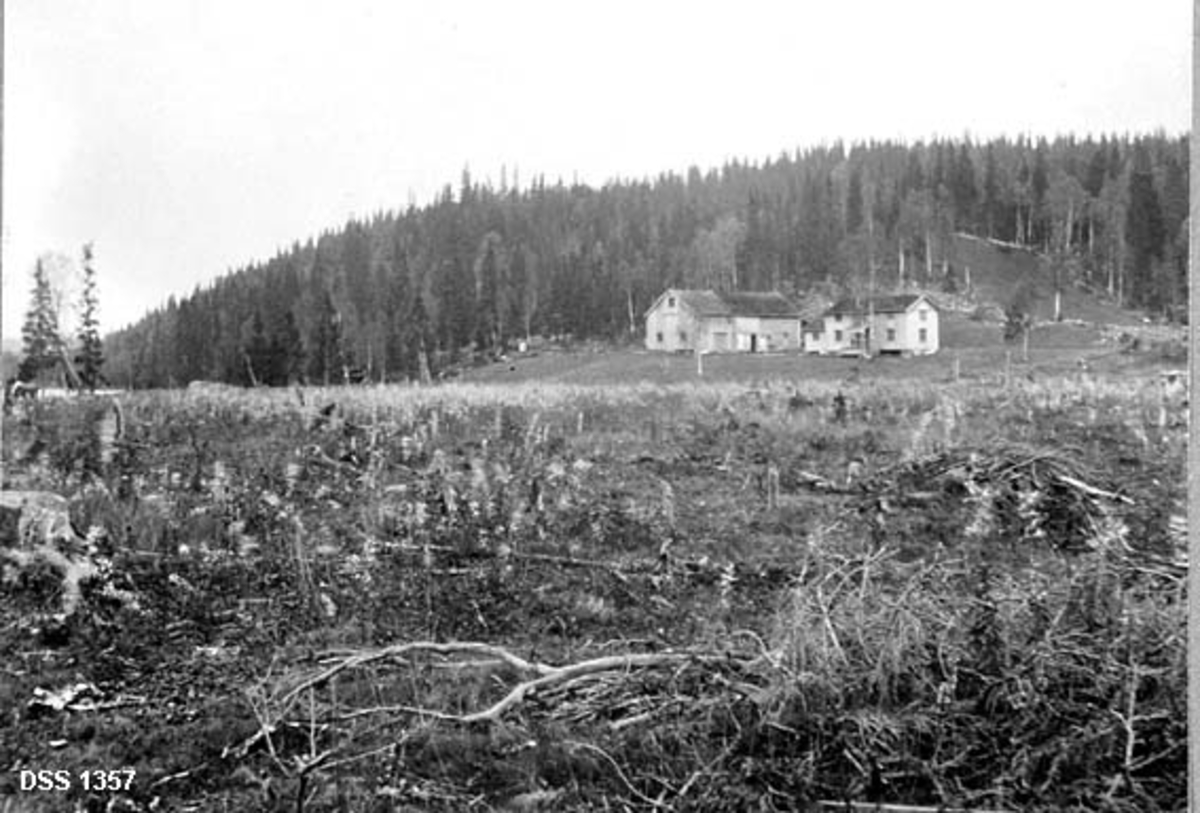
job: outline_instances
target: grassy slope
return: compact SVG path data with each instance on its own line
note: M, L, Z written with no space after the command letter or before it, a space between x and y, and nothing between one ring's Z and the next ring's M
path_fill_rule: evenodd
M1021 374L1059 374L1077 369L1079 359L1086 358L1093 368L1111 371L1128 366L1132 360L1119 358L1108 334L1142 327L1141 315L1122 308L1096 294L1072 286L1063 295L1064 324L1053 323L1053 276L1045 258L1031 251L960 235L954 239L952 263L959 274L969 266L972 284L969 302L1003 307L1021 285L1032 285L1035 292L1034 313L1038 326L1032 336L1030 365L1018 364ZM855 360L778 354L710 356L705 358L703 380L751 383L780 379L801 386L807 381L838 382L861 378L950 378L957 356L962 376L985 377L999 372L1010 349L1003 342L1003 325L994 321L976 321L959 312L947 309L942 318L942 352L933 358L880 359L866 366ZM593 352L550 351L514 357L509 361L467 371L461 379L473 383L508 384L533 381L564 384L681 383L700 380L694 356L653 353L636 348Z
M1051 266L1044 257L1032 251L989 242L964 235L955 235L952 251L952 264L961 273L970 268L972 297L981 303L1005 306L1022 285L1032 285L1035 292L1034 316L1038 320L1053 319L1054 289ZM1124 309L1094 293L1072 286L1063 292L1063 318L1093 323L1134 326L1141 323L1141 315Z
M855 359L781 354L757 355L706 355L701 376L693 355L656 353L637 349L617 349L589 352L549 351L512 357L507 361L469 370L459 378L464 382L493 385L535 382L581 385L611 385L641 382L668 384L695 382L783 383L803 388L808 382L837 383L863 379L944 381L952 378L956 358L963 378L985 379L1002 373L1007 355L1013 354L1015 368L1021 375L1055 375L1077 371L1079 359L1085 358L1094 370L1116 371L1135 366L1145 375L1153 365L1142 364L1146 360L1121 355L1099 326L1051 323L1039 325L1031 336L1029 364L1024 363L1019 347L1004 344L1001 324L972 320L953 312L945 314L942 321L942 352L934 356L917 358L880 358L867 362Z

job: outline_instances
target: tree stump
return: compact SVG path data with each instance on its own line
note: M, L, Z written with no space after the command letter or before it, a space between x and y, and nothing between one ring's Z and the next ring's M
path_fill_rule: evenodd
M69 509L67 500L59 494L42 491L0 491L0 547L10 548L72 540L78 539L69 519Z
M50 492L36 491L0 491L0 561L11 562L19 571L43 561L62 574L62 612L65 617L74 613L82 597L80 584L86 579L96 575L97 571L86 550L86 541L77 534L70 522L68 501L63 497Z

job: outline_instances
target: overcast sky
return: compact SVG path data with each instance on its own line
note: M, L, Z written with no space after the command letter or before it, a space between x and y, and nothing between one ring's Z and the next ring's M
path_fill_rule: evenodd
M524 185L535 174L590 183L716 166L731 157L756 160L821 141L972 136L1187 132L1190 117L1191 3L1186 0L1002 0L742 0L722 3L592 0L588 2L333 0L8 0L5 5L3 159L3 336L18 337L35 259L48 251L76 258L84 241L95 243L103 330L119 328L178 293L357 216L424 203L468 167L475 179L498 182L502 165Z

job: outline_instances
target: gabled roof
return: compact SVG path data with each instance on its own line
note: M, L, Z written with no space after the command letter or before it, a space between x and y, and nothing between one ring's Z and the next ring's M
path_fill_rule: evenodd
M845 298L837 302L827 311L825 315L851 315L864 314L870 311L873 302L873 309L875 313L904 313L920 300L924 300L932 306L936 307L924 294L905 294L903 295L879 296L868 298Z
M677 297L682 304L698 315L730 315L729 308L715 292L711 290L678 289L667 292Z
M795 305L780 293L776 292L759 293L755 292L726 292L718 295L736 316L799 317L799 312Z
M699 316L710 316L731 317L735 316L760 317L799 318L799 312L795 305L778 292L717 292L710 290L686 289L668 289L647 312L654 310L666 295L676 296L682 304Z

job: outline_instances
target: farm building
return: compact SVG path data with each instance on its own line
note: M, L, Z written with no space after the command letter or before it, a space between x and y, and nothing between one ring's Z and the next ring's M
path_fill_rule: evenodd
M646 312L646 348L653 350L667 351L734 352L759 352L799 350L801 346L800 328L801 320L799 310L781 293L717 292L709 290L667 289Z
M937 307L924 293L866 298L848 298L837 302L822 315L821 319L805 323L803 330L803 347L806 352L827 355L854 355L867 353L868 346L872 353L906 355L925 355L935 353L939 348L939 312Z

